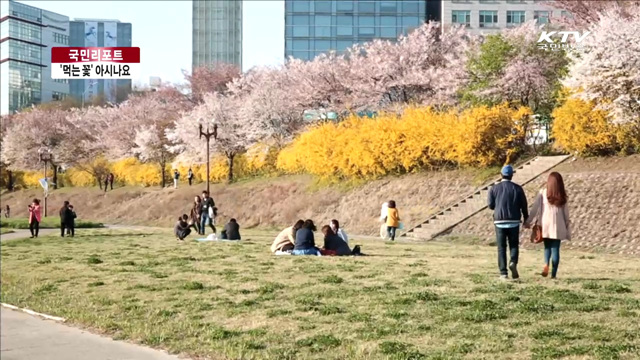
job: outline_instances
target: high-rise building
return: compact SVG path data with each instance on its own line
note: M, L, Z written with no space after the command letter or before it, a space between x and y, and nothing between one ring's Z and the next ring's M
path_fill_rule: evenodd
M0 5L0 114L6 114L13 113L28 106L62 99L69 95L69 83L65 80L55 80L51 78L51 47L68 46L69 36L69 17L10 0L3 0Z
M74 47L132 47L132 23L123 23L118 20L100 19L74 19L70 24L69 46ZM69 80L70 84L70 95L83 102L92 100L96 98L101 98L106 102L116 103L124 100L131 91L132 85L132 81L127 79L82 80Z
M242 68L242 21L243 1L237 0L192 0L192 67L220 62L234 64Z
M399 35L404 34L421 25L429 19L438 20L439 7L426 0L366 1L335 0L331 1L285 0L285 56L309 60L320 54L333 50L339 53L357 43L370 41L377 38L395 40Z
M518 26L525 22L534 19L541 24L548 23L552 17L570 16L564 11L552 8L543 1L537 0L504 0L500 1L492 0L454 0L450 1L443 1L442 10L442 22L444 26L455 24L466 26L471 32L478 33L487 33L496 32L505 28Z

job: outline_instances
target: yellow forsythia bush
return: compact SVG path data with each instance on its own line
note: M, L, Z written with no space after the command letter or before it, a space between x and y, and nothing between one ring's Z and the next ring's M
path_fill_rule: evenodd
M372 178L391 173L402 173L449 164L476 166L484 166L504 163L524 137L523 122L531 116L529 108L512 109L505 104L490 108L478 107L463 111L438 112L430 108L409 108L401 115L383 114L373 119L352 116L340 123L329 122L316 125L301 135L291 144L281 151L277 159L277 169L290 173L308 172L323 178Z
M96 185L96 181L95 177L88 172L71 168L66 171L64 175L65 179L65 185L70 185L76 187L85 187L92 186Z
M554 119L552 136L555 140L557 145L569 152L577 152L582 155L590 156L609 155L621 152L631 152L640 148L640 138L633 130L632 125L617 125L610 122L606 111L595 109L595 103L575 98L570 98L561 106L555 109L552 114Z

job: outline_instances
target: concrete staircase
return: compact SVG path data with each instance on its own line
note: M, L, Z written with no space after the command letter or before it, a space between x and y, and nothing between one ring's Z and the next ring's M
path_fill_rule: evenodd
M458 202L436 213L425 221L401 234L400 237L410 237L415 239L430 240L445 233L457 225L487 208L487 201L489 189L502 179L496 179L495 181L478 189L473 193L463 198ZM559 156L536 157L515 168L515 172L513 178L514 182L523 186L570 158L570 156L563 155Z

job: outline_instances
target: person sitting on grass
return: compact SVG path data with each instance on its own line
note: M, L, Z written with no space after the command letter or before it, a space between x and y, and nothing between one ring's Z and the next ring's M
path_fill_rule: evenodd
M241 235L240 237L239 229L240 227L235 218L232 218L224 227L224 228L221 233L221 239L226 240L241 240Z
M296 232L296 236L293 250L291 255L320 255L320 250L316 246L313 232L317 230L317 229L312 220L308 219L304 223L301 229Z
M321 250L322 255L336 255L338 256L351 255L352 251L344 240L334 233L329 225L324 225L321 230L324 235L324 246Z
M275 239L271 247L271 253L286 252L291 252L294 248L296 233L304 224L304 220L300 219L292 226L286 228L279 233Z
M189 218L187 214L184 214L180 217L179 217L177 222L174 228L174 232L177 238L177 241L184 241L184 240L191 232L190 225L188 224L188 220Z
M348 245L348 236L340 226L338 220L334 219L330 222L331 231L338 236Z

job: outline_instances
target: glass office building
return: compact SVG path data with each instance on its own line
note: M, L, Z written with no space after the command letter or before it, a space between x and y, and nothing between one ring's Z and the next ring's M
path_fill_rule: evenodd
M71 47L132 47L132 23L123 23L116 19L74 19L70 24L70 30L69 43ZM76 99L82 102L92 101L95 98L112 103L118 103L124 101L132 89L132 79L114 79L92 80L70 79L70 94Z
M371 1L359 1L341 0L335 1L285 0L285 56L309 60L320 54L332 51L342 52L353 44L370 41L377 38L395 40L401 34L405 34L414 28L421 26L427 19L427 1L423 0Z
M243 1L221 0L192 0L192 67L220 62L234 64L242 68L242 23Z
M17 2L2 0L0 4L0 105L0 114L9 114L29 106L63 98L68 95L68 84L57 82L51 79L50 59L51 47L58 46L68 46L68 17Z

